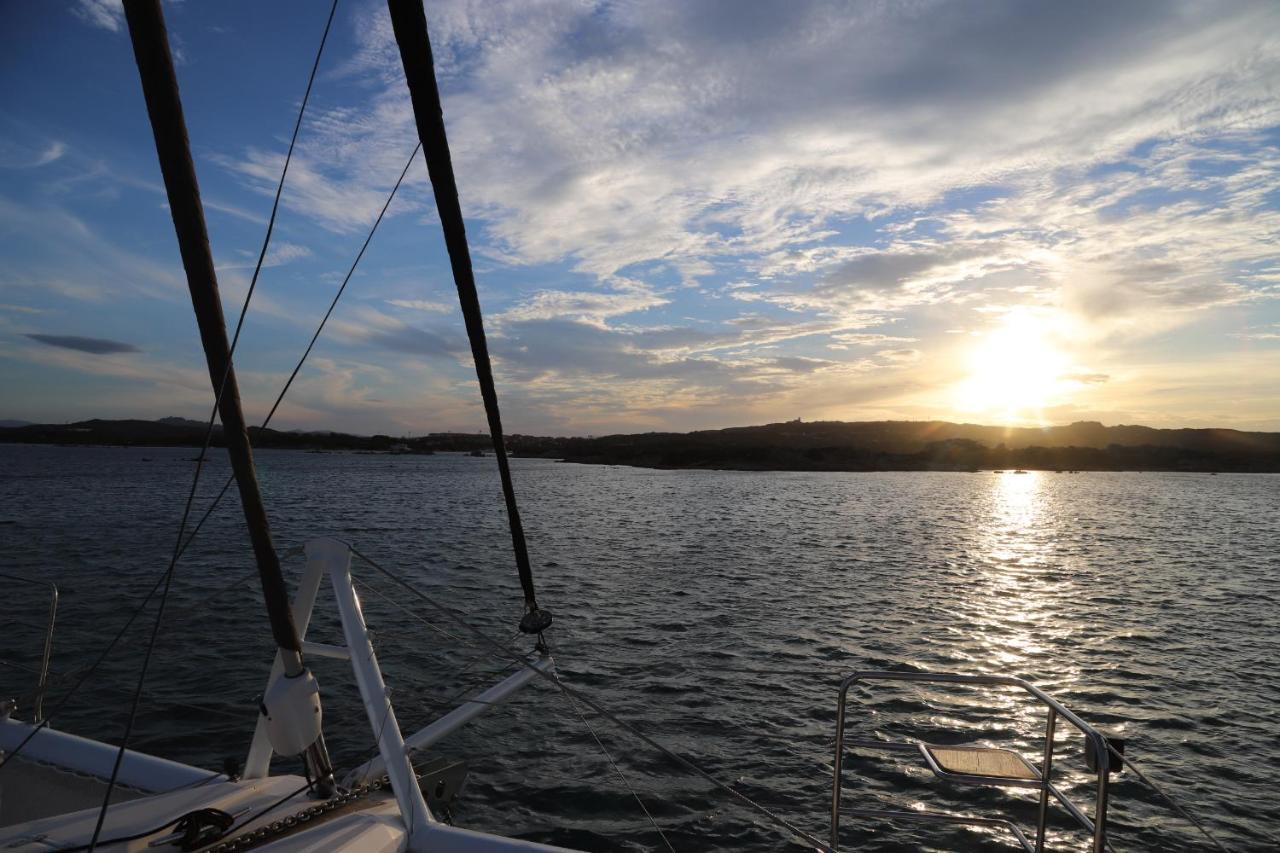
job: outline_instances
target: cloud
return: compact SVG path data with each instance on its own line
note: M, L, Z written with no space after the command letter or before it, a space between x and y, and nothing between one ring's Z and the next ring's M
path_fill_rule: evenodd
M33 169L42 167L60 160L68 150L67 144L57 140L50 140L39 145L38 150L10 140L0 142L0 167L12 169Z
M267 222L267 216L247 210L239 206L202 196L202 204L205 209L223 213L245 221L264 226Z
M650 330L609 327L560 319L508 322L490 344L496 357L495 373L508 418L528 430L532 423L557 432L590 432L712 427L770 420L785 414L849 416L852 407L893 399L921 386L918 379L903 374L903 365L868 358L847 362L793 355L753 355L735 351L716 353L650 348L658 339Z
M344 317L334 317L327 326L326 337L347 346L370 347L397 353L428 358L470 362L470 351L467 340L454 326L441 323L427 327L407 323L400 313L388 313L377 309L366 303L349 308Z
M445 313L453 310L454 306L444 302L413 299L393 299L389 300L384 300L390 305L411 310L433 313Z
M795 373L810 373L836 365L836 363L828 360L800 357L781 357L771 360L773 366L782 370Z
M1094 372L1075 372L1066 374L1060 377L1062 380L1084 384L1101 384L1107 382L1111 378L1107 374Z
M47 260L35 273L12 269L7 276L6 286L41 291L49 290L79 301L100 302L119 293L134 293L169 300L186 292L179 265L162 263L125 248L102 234L84 219L60 207L41 204L22 204L0 195L0 227L7 237L19 239L24 251L35 252Z
M607 318L635 313L668 304L669 300L655 293L649 288L642 285L631 285L621 292L607 293L595 292L550 290L537 292L532 298L498 316L499 321L543 320L560 318L599 325L604 323Z
M1071 4L1049 8L1002 1L976 12L954 3L856 8L825 2L797 2L776 20L766 11L582 5L444 3L433 8L432 22L464 208L481 217L497 255L523 265L573 258L578 269L605 279L630 265L661 260L693 277L714 269L717 257L773 275L787 256L793 273L818 260L850 260L832 220L920 209L982 182L1016 196L1038 177L1122 158L1140 141L1256 129L1280 118L1266 80L1280 68L1280 51L1262 35L1278 16L1267 4L1233 3L1212 12L1193 3ZM378 89L361 104L315 111L308 121L287 203L334 231L367 223L381 198L367 188L390 179L415 135L386 11L375 4L355 12L356 54L338 73ZM267 192L278 173L278 155L252 150L225 163ZM884 263L928 262L927 251L891 251Z
M280 241L273 241L269 247L263 262L263 268L270 268L282 266L292 261L312 256L311 249L303 245ZM242 250L238 253L246 258L245 262L233 264L223 264L218 266L219 270L253 269L256 265L257 251Z
M25 337L47 345L97 355L101 355L142 352L133 344L106 339L76 336L29 333Z
M946 263L949 254L944 251L935 249L922 251L901 251L889 252L869 251L839 265L825 274L823 285L831 289L847 289L870 294L899 291L920 275Z
M399 134L406 142L397 148L375 133L376 119L361 120L342 109L314 117L305 123L304 135L291 162L282 199L283 206L334 233L351 233L367 230L375 219L414 145L407 133ZM275 193L285 156L284 150L274 153L251 147L240 157L214 156L213 160L244 180L249 188L267 197ZM415 195L413 184L425 185L425 166L414 166L387 215L393 216L422 208L420 187ZM338 132L331 128L348 120L364 128L360 136L350 127ZM347 139L334 139L336 133L347 134Z
M456 55L468 55L466 84L455 88L445 104L472 198L493 214L492 234L528 263L574 255L583 270L606 276L628 264L657 259L683 263L823 239L831 217L929 204L950 189L1070 163L1092 163L1151 136L1192 126L1255 123L1270 112L1259 66L1275 68L1275 48L1245 31L1275 16L1260 6L1234 6L1232 16L1158 4L1045 9L1012 3L991 4L976 15L957 4L851 9L827 3L796 3L772 26L757 26L768 13L640 7L518 11L509 7L463 16L450 5L437 32ZM1102 69L1129 85L1093 86ZM508 26L528 35L518 42L506 37ZM1255 65L1221 64L1243 54ZM762 44L772 61L759 61Z
M26 314L37 314L44 313L44 309L21 305L5 303L0 303L0 311L5 311Z
M1102 200L1063 190L1064 184L1105 163L1123 161L1139 143L1164 138L1184 148L1215 134L1247 136L1280 118L1267 80L1280 72L1280 50L1261 34L1278 21L1268 4L1234 2L1212 13L1193 3L1077 4L1047 8L1009 2L987 4L978 13L954 3L883 7L799 1L780 17L766 10L550 3L533 11L522 5L443 3L433 10L432 23L464 206L482 219L493 255L512 265L572 260L576 269L605 281L631 265L660 262L692 279L722 267L755 272L783 288L745 288L734 297L799 310L903 310L951 299L965 301L973 288L1059 288L1064 267L1105 243L1105 232L1080 218L1104 219ZM331 111L316 124L327 150L384 150L368 131L372 125L411 139L412 128L397 54L383 10L370 6L355 17L359 50L343 72L382 87L366 106ZM839 222L864 217L892 236L905 215L920 228L932 211L943 233L956 229L955 210L986 219L987 204L1001 209L985 234L902 235L885 246L860 246L840 234ZM1177 285L1145 292L1170 304L1203 304L1207 291ZM599 322L605 299L597 297L574 315ZM550 291L540 317L571 307ZM1184 229L1175 210L1162 231L1172 236ZM1126 304L1145 312L1151 300L1139 294ZM963 200L976 187L990 188L973 203ZM350 195L346 181L330 188Z
M1019 267L1020 261L998 244L959 245L903 242L886 249L867 249L825 271L815 284L759 294L761 299L787 306L825 310L886 312L951 299L961 283Z
M60 159L66 151L66 145L58 141L52 141L39 155L33 165L37 167L46 165Z
M894 364L911 364L919 361L922 355L921 351L913 348L900 348L896 349L881 350L876 353L878 357L886 362Z
M430 357L446 357L457 356L463 349L461 343L456 337L404 324L394 328L371 331L364 339L366 343L397 352Z
M893 336L880 333L852 332L841 332L830 335L831 339L836 342L832 347L845 348L851 345L862 346L873 346L900 343L915 343L919 338L902 336Z
M1255 341L1269 341L1280 340L1280 324L1272 324L1272 326L1253 329L1245 331L1231 333L1231 337L1242 340Z
M759 357L729 354L715 355L710 349L694 350L672 349L669 341L656 337L651 330L616 329L587 322L562 319L532 319L505 323L491 346L501 362L497 373L519 381L527 393L537 392L567 395L568 400L603 395L622 397L639 390L642 397L657 400L665 395L722 401L755 399L792 386L797 376L842 365L835 361L797 356Z
M934 394L970 341L946 330L981 330L1013 310L1030 310L1062 321L1081 394L1122 393L1131 361L1160 350L1165 333L1229 311L1249 315L1246 336L1267 339L1270 301L1280 294L1277 126L1280 6L1248 0L1046 4L994 0L981 6L937 0L888 5L796 0L783 7L711 0L696 4L439 0L431 8L432 34L463 209L495 312L487 317L500 374L518 382L511 401L546 422L586 418L676 424L790 408L848 414L851 403L895 407L906 392ZM383 4L366 2L342 13L355 52L325 56L322 92L308 112L282 200L289 212L326 233L364 233L417 139L399 59ZM465 340L447 321L452 302L409 298L423 293L381 275L381 290L333 321L335 343L390 351L468 368ZM234 182L267 200L279 177L290 118L257 140L213 156ZM50 270L48 286L92 297L157 279L121 257L101 279L88 263L109 249L80 235L81 263ZM434 206L421 162L416 162L390 214L421 226L433 222ZM367 381L368 370L334 366L327 394ZM81 3L77 15L105 14L106 29L119 29L118 4ZM301 227L273 251L272 264L309 245ZM20 276L27 287L45 287L43 278Z
M266 252L266 256L261 264L265 266L281 266L301 257L311 257L311 252L310 248L292 243L279 242L272 243Z
M79 0L70 8L74 15L89 25L113 32L120 32L124 26L124 12L121 0Z

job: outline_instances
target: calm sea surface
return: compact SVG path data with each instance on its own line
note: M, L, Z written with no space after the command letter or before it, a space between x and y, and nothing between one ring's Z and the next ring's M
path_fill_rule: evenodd
M1126 737L1130 753L1236 849L1280 850L1280 476L1179 474L753 473L647 470L516 460L513 464L542 604L556 613L552 644L562 676L616 713L815 834L827 831L837 685L852 670L888 668L1007 673L1029 678L1109 734ZM57 581L62 595L52 666L63 673L91 661L165 567L193 467L191 449L48 448L0 445L0 571ZM283 551L324 533L346 539L506 642L522 609L493 459L262 452L257 455L277 542ZM234 492L180 563L137 730L137 748L210 768L245 756L272 651L260 593L243 578L253 565ZM468 760L472 776L455 812L458 824L593 850L658 849L659 840L564 697L539 683L442 744L439 754ZM498 680L503 665L417 602L357 562L355 572L402 726L408 732L435 718L462 689ZM1009 746L1038 761L1044 714L1010 694L881 687L855 695L849 734ZM748 811L602 720L591 720L678 850L798 850ZM1026 792L946 787L916 764L885 754L853 752L846 766L846 804L1006 814L1030 826L1035 800ZM150 621L148 615L117 654L53 719L57 727L108 740L119 737ZM1196 835L1128 772L1112 786L1112 840L1119 851L1204 849ZM373 742L345 663L319 659L327 736L341 770L367 754ZM844 846L870 850L1009 850L1006 838L969 830L921 830L844 818ZM37 634L13 619L37 620L39 597L9 585L0 597L1 658L20 661L37 646ZM1076 798L1091 810L1078 735L1062 735L1059 769ZM310 638L340 638L329 595L322 595ZM202 482L200 511L228 475L218 454ZM1083 838L1058 821L1052 849L1084 849ZM0 669L4 695L20 693L27 683ZM285 561L291 583L302 561L294 554Z

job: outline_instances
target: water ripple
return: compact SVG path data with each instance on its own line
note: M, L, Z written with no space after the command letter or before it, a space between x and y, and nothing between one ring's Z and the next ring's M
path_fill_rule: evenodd
M1109 733L1125 737L1144 768L1173 786L1225 839L1241 849L1265 849L1280 819L1280 691L1274 676L1280 641L1279 477L1168 474L804 474L654 471L518 460L513 464L543 603L557 613L553 641L562 674L611 709L814 833L826 834L836 686L854 669L907 668L1010 673L1033 680ZM492 459L262 452L258 461L277 540L283 549L328 532L350 540L501 637L513 635L520 602ZM56 579L63 592L53 666L64 673L90 660L164 566L191 469L190 450L0 447L0 520L7 572ZM245 753L272 650L259 596L250 585L210 601L207 597L252 567L247 539L229 506L182 562L143 709L140 748L214 768ZM473 775L456 813L461 824L590 850L655 849L659 841L563 699L539 685L450 738L437 752L469 760ZM1037 760L1043 713L1009 693L879 686L855 691L850 735L1006 746ZM767 851L788 847L761 820L601 721L594 724L678 849ZM404 729L424 725L464 686L492 682L493 663L477 650L445 641L372 593L363 598ZM944 787L916 763L855 749L848 763L845 803L1005 814L1030 825L1035 799L1026 792ZM1142 785L1123 773L1113 786L1113 837L1118 850L1197 850L1201 844ZM63 729L117 738L140 653L135 640L55 720ZM1008 850L1005 837L981 830L940 831L845 819L843 844L869 850ZM340 766L350 766L372 743L348 672L338 661L313 662L324 689L327 736ZM1089 803L1080 736L1063 732L1058 767L1068 791ZM323 591L310 636L332 642L341 636L328 593ZM6 632L4 658L23 660L35 639L16 629ZM0 601L0 619L40 611L16 592ZM1081 837L1059 820L1050 832L1057 849L1081 849ZM204 501L227 474L219 458L205 477ZM356 568L360 581L405 604L392 588ZM4 672L7 695L24 687Z

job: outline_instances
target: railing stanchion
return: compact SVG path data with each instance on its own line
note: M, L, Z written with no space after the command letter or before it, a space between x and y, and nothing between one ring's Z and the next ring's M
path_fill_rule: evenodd
M44 581L0 572L0 578L25 584L49 587L50 599L39 667L33 670L38 678L33 694L32 718L34 723L39 724L44 720L43 701L48 690L48 681L59 594L57 585L50 581Z
M1016 688L1028 694L1047 709L1043 763L1038 770L1025 759L1013 753L1032 772L1028 775L1001 773L976 773L944 770L932 755L929 744L917 742L889 742L874 740L854 740L855 747L896 751L919 752L937 776L972 784L1005 785L1039 790L1036 840L1034 846L1012 821L951 814L861 809L851 810L852 814L867 817L1005 826L1027 853L1044 853L1047 831L1049 796L1056 798L1081 828L1093 836L1091 849L1096 853L1105 853L1110 760L1107 739L1072 711L1042 690L1022 678L993 674L967 675L953 673L886 671L857 671L842 681L837 706L836 750L834 755L831 830L831 848L837 848L842 788L842 769L845 741L844 732L848 690L854 683L887 681ZM1060 717L1084 735L1089 750L1096 755L1097 787L1094 819L1090 820L1052 781L1057 722ZM967 748L989 753L1009 753L1013 751L982 748Z
M1047 823L1057 714L1055 709L1050 707L1047 714L1045 734L1044 754L1041 772L1042 784L1039 800L1036 841L1035 846L1036 853L1043 853L1044 849Z
M1104 739L1100 757L1097 762L1098 770L1098 784L1095 809L1093 849L1094 853L1106 853L1106 821L1108 802L1109 773L1110 759L1106 749Z
M839 814L841 798L842 774L842 763L844 747L844 733L847 692L853 679L851 678L842 683L838 699L835 750L833 764L833 783L830 840L830 847L838 853L839 845Z

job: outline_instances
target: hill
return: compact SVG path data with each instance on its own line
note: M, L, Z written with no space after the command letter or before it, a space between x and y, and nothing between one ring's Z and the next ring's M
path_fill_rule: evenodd
M202 446L208 424L183 418L171 417L156 421L95 419L65 424L36 424L0 429L0 443L129 446ZM249 434L255 448L344 450L429 453L438 450L466 451L490 447L488 435L441 433L411 438L397 438L385 435L362 436L330 431L300 432L250 427ZM224 447L221 425L215 425L211 446Z
M1220 429L1158 429L1142 426L1106 426L1092 421L1045 428L1011 428L934 421L828 422L794 422L686 433L652 433L591 438L547 439L542 455L583 463L623 464L662 468L716 468L750 470L964 470L994 468L1111 470L1280 471L1280 434Z
M1248 432L1226 429L1161 429L1132 425L1108 426L1091 421L1044 428L1012 428L934 421L794 422L683 433L626 434L587 438L508 435L508 448L514 455L560 459L572 462L667 468L848 471L893 470L970 470L994 468L1061 470L1150 470L1280 472L1280 433ZM97 419L68 424L42 424L0 428L0 442L137 446L199 446L204 439L205 424L176 417L158 421ZM304 432L250 429L254 447L427 453L487 449L488 436L469 433L434 433L418 437L364 436L333 432ZM220 426L214 432L213 445L222 446Z

